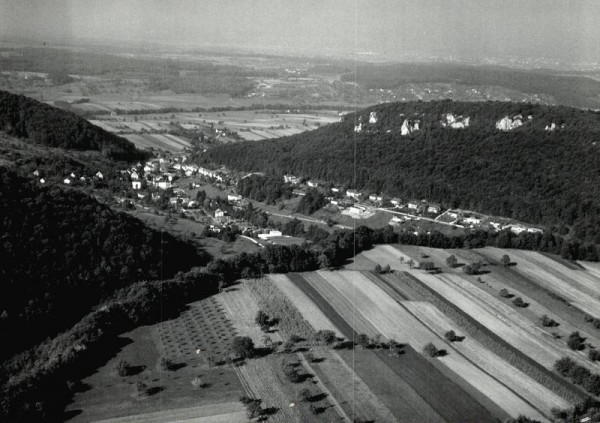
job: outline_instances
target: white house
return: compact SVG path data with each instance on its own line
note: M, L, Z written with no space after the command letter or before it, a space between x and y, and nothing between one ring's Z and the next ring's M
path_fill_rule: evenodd
M296 185L300 183L300 179L299 178L295 176L290 174L287 174L283 176L284 180L284 183L289 183L293 185Z
M137 171L132 171L130 175L131 179L134 180L138 180L139 178L139 173L138 175Z
M46 182L44 178L41 178L39 182L42 184L46 184L44 183Z
M68 185L69 184L71 184L71 179L67 178L65 178L63 182Z
M243 197L240 195L236 195L228 194L227 198L228 202L238 202L242 201Z
M464 219L464 223L471 224L476 225L474 224L479 224L481 223L481 219L478 218L473 216L471 216Z
M401 203L401 199L397 198L392 198L390 201L391 204L395 206L399 206Z
M171 188L172 188L172 183L169 181L157 181L159 182L155 182L155 186L156 186L161 189L165 190Z
M226 213L222 210L221 209L217 209L214 214L215 214L215 218L220 218L224 217Z
M419 205L417 202L414 202L412 201L407 203L407 207L414 210L418 209Z
M258 234L258 237L263 240L266 240L272 237L277 237L282 236L282 232L280 231L278 231L270 230L269 233L265 234Z
M369 122L370 124L374 124L378 122L377 114L374 110L373 112L370 112Z
M132 188L135 190L141 189L141 181L137 180L133 180L135 181L132 181Z
M440 213L441 209L440 206L431 204L429 206L428 204L427 211L429 213L436 213L434 214Z
M99 171L94 175L99 179L103 179L104 178L103 174Z
M339 193L340 191L340 189L335 187L333 187L332 186L331 191L335 193Z
M346 195L348 197L354 198L355 199L359 199L362 195L359 191L355 190L347 190Z
M319 186L318 182L316 182L311 180L310 179L307 183L308 186L313 188L317 188Z

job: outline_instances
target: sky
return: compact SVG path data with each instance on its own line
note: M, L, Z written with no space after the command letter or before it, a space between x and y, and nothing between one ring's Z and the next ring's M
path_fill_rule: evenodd
M465 57L517 56L530 57L558 57L582 61L596 61L600 56L600 0L297 0L0 0L0 37L24 37L50 41L87 39L127 43L161 43L178 46L225 46L318 54L372 52L381 57L395 57L414 54L425 56L438 55Z

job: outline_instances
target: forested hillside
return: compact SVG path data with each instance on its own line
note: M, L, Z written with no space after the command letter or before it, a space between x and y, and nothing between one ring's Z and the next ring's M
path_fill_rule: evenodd
M587 241L600 242L600 143L600 114L569 108L510 103L459 103L443 101L427 103L420 102L379 105L346 116L343 121L317 130L275 140L224 145L208 150L204 160L246 171L271 171L324 180L343 186L410 199L426 199L439 202L448 207L459 207L545 225L572 225L572 234ZM512 116L522 114L523 126L506 132L495 129L496 122L505 116ZM447 113L470 118L470 126L463 129L444 128L441 123ZM412 122L419 120L420 130L405 136L401 135L401 126L406 118ZM376 112L377 123L369 123L370 112ZM557 126L553 132L544 129L553 123ZM354 132L354 126L361 122L361 132Z
M111 158L122 160L140 160L147 157L147 153L137 149L127 140L93 125L76 114L41 103L36 100L20 95L0 91L0 130L19 138L26 138L32 142L53 147L78 150L96 150Z
M116 212L78 191L67 189L38 187L5 168L0 167L0 303L0 337L3 346L0 359L40 341L72 324L98 302L118 289L143 279L160 279L170 277L178 271L206 263L207 258L197 253L195 248L168 235L149 229L132 216Z

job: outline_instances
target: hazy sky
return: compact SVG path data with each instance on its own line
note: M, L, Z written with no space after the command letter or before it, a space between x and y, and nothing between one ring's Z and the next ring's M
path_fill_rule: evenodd
M291 51L340 52L372 51L384 55L398 55L403 53L440 54L477 57L511 55L553 57L567 57L583 61L594 61L600 58L600 0L320 0L0 0L0 36L23 36L48 39L83 38L130 41L157 41L182 45L221 45L271 48Z

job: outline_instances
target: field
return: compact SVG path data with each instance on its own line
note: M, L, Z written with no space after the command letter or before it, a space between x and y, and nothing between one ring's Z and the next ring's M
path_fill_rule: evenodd
M141 149L145 149L147 148L155 150L164 150L170 152L178 152L190 146L190 142L182 138L167 134L164 135L160 134L128 134L123 136L133 143L137 147Z
M82 381L83 387L74 397L66 412L71 417L69 421L77 422L107 420L116 422L173 421L202 418L205 422L243 421L238 399L244 392L234 370L221 366L209 366L209 357L227 353L233 334L231 325L214 299L207 299L190 304L189 309L177 318L154 325L139 328L122 336L122 348L115 356L91 375ZM119 376L115 368L120 359L130 363L131 369L129 376ZM136 392L136 385L140 381L148 386L148 396L139 396ZM163 356L172 362L171 370L167 370L160 365L160 360ZM190 382L196 377L200 377L204 387L196 389Z

